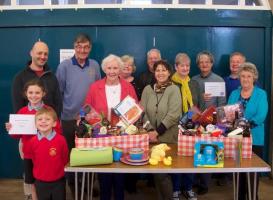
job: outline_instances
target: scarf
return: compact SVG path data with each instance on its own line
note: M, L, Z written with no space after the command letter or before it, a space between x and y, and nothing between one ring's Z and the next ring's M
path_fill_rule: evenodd
M173 81L177 83L181 84L182 103L182 109L185 114L189 109L189 107L192 107L193 105L192 95L189 87L189 83L190 79L188 75L186 78L187 79L181 79L177 72L172 76L172 81Z
M154 87L154 91L157 93L163 93L167 87L173 84L172 81L168 81L165 83L160 85L157 83L155 83Z

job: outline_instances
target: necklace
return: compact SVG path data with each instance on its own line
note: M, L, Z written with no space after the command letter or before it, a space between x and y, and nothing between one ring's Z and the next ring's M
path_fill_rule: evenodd
M110 85L112 86L107 85L106 87L108 94L112 95L113 96L118 95L116 94L120 93L121 88L120 85L121 84L116 84L118 85Z

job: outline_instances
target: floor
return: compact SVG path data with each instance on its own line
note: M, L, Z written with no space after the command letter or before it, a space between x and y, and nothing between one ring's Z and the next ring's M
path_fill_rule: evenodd
M18 179L0 179L0 200L23 200L24 198L23 193L22 180ZM226 186L218 186L212 181L210 188L209 193L201 196L198 196L198 200L213 200L211 199L232 200L233 198L233 194L232 185L230 184ZM138 192L132 195L125 192L125 199L136 200L156 200L155 192L154 188L147 187L144 181L138 181ZM267 177L260 178L260 186L259 190L260 200L273 200L273 195L272 191L273 189L273 180ZM67 196L67 200L73 200L68 189ZM92 199L96 200L99 198L94 198Z

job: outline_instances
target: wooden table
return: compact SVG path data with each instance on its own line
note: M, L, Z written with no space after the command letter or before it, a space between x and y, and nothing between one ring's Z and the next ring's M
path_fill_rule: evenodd
M239 173L246 172L248 179L248 192L251 200L253 196L253 200L257 199L256 198L256 186L257 172L271 172L271 167L255 154L249 159L242 159L240 163L236 162L233 158L224 158L224 168L197 168L193 166L193 157L177 156L177 145L170 145L172 150L167 152L167 156L172 156L173 161L171 166L166 166L161 162L155 166L150 165L136 166L127 165L120 162L115 162L111 164L105 165L84 166L78 167L71 167L68 165L65 169L66 172L75 172L75 182L77 183L77 172L83 172L82 183L82 192L84 187L85 174L87 173L89 178L89 173L92 173L91 189L93 186L94 173L170 173L233 173L234 199L238 199ZM254 190L252 196L251 194L250 180L250 176L249 176L252 171L254 174ZM75 199L77 199L78 189L77 184L75 184ZM90 196L92 200L92 188L91 191L91 195L88 192L88 197ZM80 198L83 199L83 191ZM237 174L237 178L235 178L235 174ZM89 180L88 183L89 186Z

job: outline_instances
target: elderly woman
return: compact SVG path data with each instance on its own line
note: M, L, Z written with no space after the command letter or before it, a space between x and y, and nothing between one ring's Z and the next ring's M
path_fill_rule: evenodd
M199 100L200 96L199 85L197 81L190 79L189 75L190 71L190 67L191 61L188 55L184 53L179 53L176 55L175 62L175 66L176 72L172 75L172 80L175 84L179 86L182 97L181 101L182 103L182 113L186 113L193 105L198 106L199 106ZM173 199L179 199L179 194L181 193L180 188L181 190L181 180L183 180L182 185L182 193L185 197L186 199L191 200L195 200L197 199L196 195L193 191L192 189L193 181L193 174L174 174L172 175L173 183Z
M190 71L190 67L191 61L188 55L184 53L179 53L176 55L175 62L175 66L176 72L172 75L172 80L175 84L179 86L182 96L182 112L185 113L194 105L197 106L199 105L199 100L200 96L199 85L197 81L190 79L189 75Z
M251 124L251 132L253 140L253 151L262 158L263 153L264 139L264 122L267 116L268 108L267 95L265 91L255 86L255 82L258 78L258 72L255 65L251 63L247 62L240 65L239 76L241 87L233 91L230 96L228 100L228 104L232 104L240 102L244 108L244 116ZM244 200L247 198L246 195L247 193L246 174L240 173L239 200ZM258 190L258 183L257 185L257 192ZM258 193L256 198L258 200ZM253 174L251 174L251 175L253 179ZM251 188L253 189L253 185Z
M133 85L135 89L137 95L140 100L140 96L141 96L139 87L137 85L136 80L134 76L132 76L132 72L133 74L136 70L136 67L134 61L134 57L129 55L125 55L121 57L121 61L122 60L124 64L120 74L121 79L122 78Z
M154 73L156 84L148 85L144 88L141 99L141 103L145 112L144 121L150 121L149 134L150 142L176 143L178 136L178 123L179 117L181 113L181 101L177 100L182 98L178 87L172 83L171 78L171 67L166 61L161 60L154 63ZM155 174L154 177L155 184L158 196L158 199L172 199L172 182L170 176L167 174Z
M102 113L111 121L111 109L121 102L125 97L129 95L137 101L137 97L134 89L132 85L123 79L119 77L123 64L122 60L117 56L113 55L109 55L103 60L101 65L106 77L93 83L91 85L86 97L85 103L91 105L97 112ZM111 196L112 186L114 190L114 197L116 200L120 200L124 199L124 176L121 174L113 174L110 173L106 174L99 174L100 188L100 200L110 200Z

